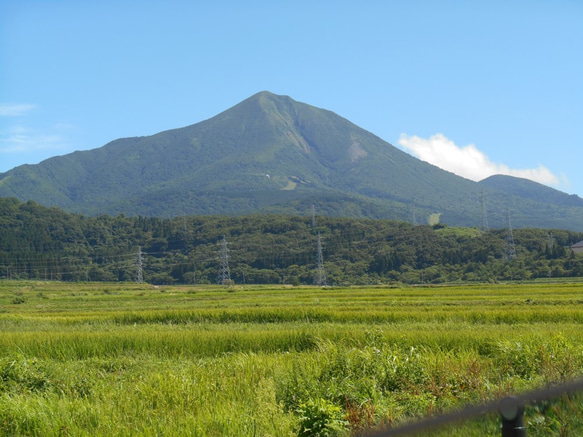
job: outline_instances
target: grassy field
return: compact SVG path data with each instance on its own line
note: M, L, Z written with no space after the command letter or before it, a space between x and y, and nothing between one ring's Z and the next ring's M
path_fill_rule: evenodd
M421 417L567 380L583 374L583 283L529 284L394 288L380 288L213 287L155 287L145 284L62 283L1 281L0 286L0 435L68 436L133 436L137 435L238 436L351 435L382 426L391 426ZM529 436L556 435L583 435L583 396L575 395L527 408L526 417ZM436 431L440 435L500 435L499 420L496 414Z

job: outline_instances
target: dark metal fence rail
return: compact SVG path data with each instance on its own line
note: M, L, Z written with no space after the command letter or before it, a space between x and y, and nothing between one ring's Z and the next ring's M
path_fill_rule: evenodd
M546 387L519 395L485 403L480 405L469 406L457 411L440 415L416 422L403 425L395 428L382 430L366 434L367 437L387 437L402 436L420 432L426 432L453 423L496 412L500 413L502 425L501 432L502 437L526 436L526 430L523 420L524 405L540 403L565 394L571 394L583 390L583 379L578 379L559 385Z

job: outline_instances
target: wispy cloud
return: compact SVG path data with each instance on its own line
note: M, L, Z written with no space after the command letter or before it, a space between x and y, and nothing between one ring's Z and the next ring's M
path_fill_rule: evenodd
M506 165L493 162L473 144L461 147L457 145L442 134L436 134L427 139L416 136L409 136L401 134L398 143L415 156L436 166L471 180L478 181L496 174L501 174L524 178L548 185L559 186L560 179L548 169L542 165L529 169L512 169ZM563 176L561 182L566 183Z
M36 108L36 105L28 104L0 104L0 116L6 117L21 116L32 110Z
M61 154L71 150L73 146L72 138L75 132L75 126L64 122L48 123L35 121L31 113L38 106L30 104L0 104L0 173L16 166L26 163L36 163L53 156Z
M60 150L66 148L65 140L61 135L52 133L48 134L35 132L21 126L14 126L5 134L0 134L0 153L32 153L44 150Z

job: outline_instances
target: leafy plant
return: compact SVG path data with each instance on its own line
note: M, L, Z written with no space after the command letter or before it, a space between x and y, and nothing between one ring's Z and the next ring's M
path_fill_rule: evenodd
M310 399L299 405L295 412L298 414L300 424L299 435L308 437L331 437L336 436L346 431L348 422L344 417L344 412L342 408L325 399L318 398L314 399Z

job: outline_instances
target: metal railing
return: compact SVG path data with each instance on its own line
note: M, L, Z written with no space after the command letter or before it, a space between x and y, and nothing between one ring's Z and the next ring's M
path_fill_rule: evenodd
M405 424L396 428L379 430L364 434L368 437L392 437L409 435L414 433L427 432L448 425L492 413L499 413L501 418L501 437L525 437L527 432L523 417L525 404L535 404L550 400L562 395L583 391L583 378L558 385L549 385L543 388L525 393L521 395L512 396L478 405L471 405L457 411L440 415L416 422Z

